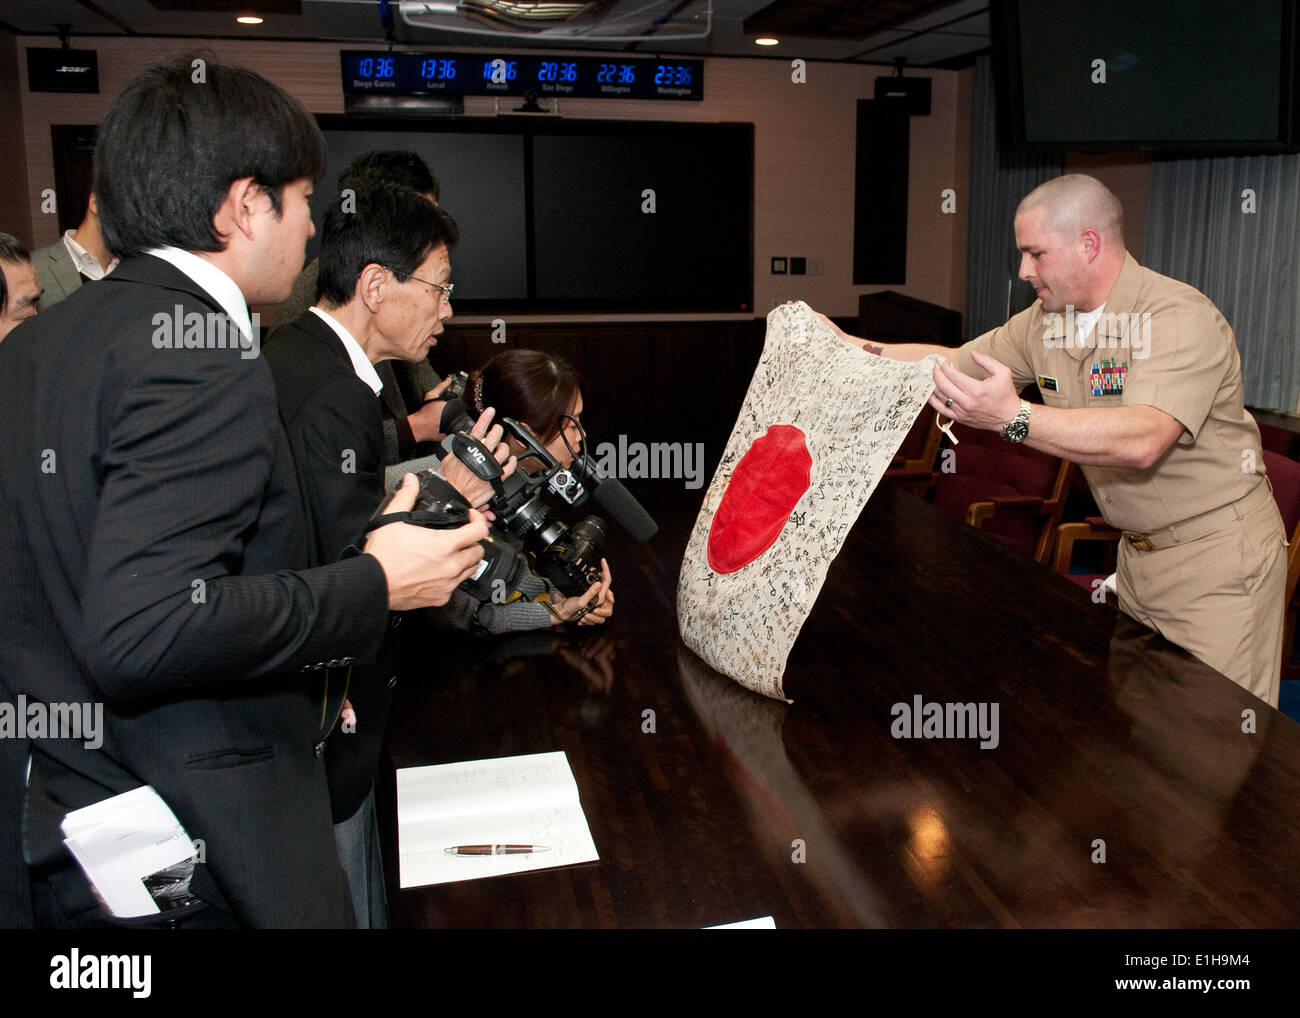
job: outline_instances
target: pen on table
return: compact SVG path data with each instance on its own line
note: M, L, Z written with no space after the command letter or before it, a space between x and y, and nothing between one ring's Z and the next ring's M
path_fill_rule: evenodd
M464 845L448 847L444 850L446 854L461 856L474 856L528 854L547 851L549 847L537 845L509 844L481 844L477 845Z

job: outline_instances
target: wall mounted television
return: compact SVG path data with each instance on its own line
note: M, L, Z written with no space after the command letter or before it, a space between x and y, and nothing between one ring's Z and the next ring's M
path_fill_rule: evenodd
M993 0L990 6L1000 132L1011 147L1084 150L1142 149L1201 154L1290 151L1300 137L1296 130L1297 0L1178 0L1056 0Z
M337 193L337 173L355 156L372 149L412 149L421 155L440 179L442 205L460 225L462 239L452 255L456 311L476 313L498 312L751 313L753 309L753 124L424 118L318 115L328 152L327 173L312 202L318 231L324 209ZM319 234L308 245L308 259L318 251Z

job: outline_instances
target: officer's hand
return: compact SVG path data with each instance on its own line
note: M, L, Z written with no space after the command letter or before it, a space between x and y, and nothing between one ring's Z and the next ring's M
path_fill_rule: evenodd
M942 415L969 426L986 430L1000 430L1018 414L1020 403L1010 369L996 359L977 352L972 352L972 357L976 364L988 373L988 378L981 381L963 373L950 361L944 360L935 367L933 375L935 390L930 396L929 405Z

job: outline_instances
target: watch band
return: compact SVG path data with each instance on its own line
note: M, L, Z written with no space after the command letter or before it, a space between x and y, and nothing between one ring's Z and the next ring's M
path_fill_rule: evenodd
M1028 401L1022 400L1020 406L1015 417L1002 429L1002 437L1007 441L1014 443L1022 442L1029 435L1029 422L1032 406Z

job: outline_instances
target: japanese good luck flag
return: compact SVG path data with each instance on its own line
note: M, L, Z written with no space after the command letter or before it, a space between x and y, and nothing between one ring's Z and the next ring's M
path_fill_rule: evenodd
M755 692L784 700L782 678L790 650L817 597L831 562L931 393L935 355L909 364L871 355L839 338L804 302L777 307L768 316L764 349L724 454L709 487L686 550L677 593L678 624L683 641L710 665Z

